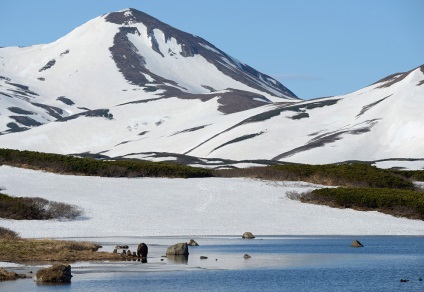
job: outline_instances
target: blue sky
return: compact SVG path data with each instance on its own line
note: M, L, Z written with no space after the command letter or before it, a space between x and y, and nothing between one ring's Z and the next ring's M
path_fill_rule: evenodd
M211 1L193 0L74 0L70 1L52 0L2 0L0 15L0 46L22 46L52 42L89 20L105 13L131 7L145 12L177 28L199 36L207 40L225 52L260 71L276 78L300 97L306 99L325 96L344 94L357 90L393 73L407 71L424 64L424 0L290 0L215 0Z

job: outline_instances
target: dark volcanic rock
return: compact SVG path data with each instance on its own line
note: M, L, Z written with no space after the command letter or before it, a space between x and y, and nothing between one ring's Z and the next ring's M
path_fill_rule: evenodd
M73 101L63 96L61 96L56 99L62 102L67 105L70 105L71 106L75 104Z
M49 61L45 66L40 69L39 68L39 72L41 72L49 69L55 65L56 61L57 60L53 59Z
M165 37L165 41L175 38L181 47L181 57L192 57L196 55L200 55L210 63L214 65L218 70L234 79L251 87L275 95L285 95L293 98L297 98L293 93L279 82L269 76L259 72L247 65L235 60L208 42L201 38L174 28L145 13L130 8L129 10L110 13L105 17L106 21L123 26L115 38L113 47L110 48L114 59L120 71L124 74L125 78L133 83L142 86L146 85L147 81L142 73L147 73L153 77L156 82L164 84L164 79L154 75L144 67L144 61L140 55L136 54L136 50L126 36L129 33L136 34L140 34L136 28L130 26L136 23L143 23L147 28L147 33L154 51L163 57L163 53L155 37L154 30L157 29L163 32ZM130 67L131 63L135 67ZM126 55L126 59L122 56Z
M10 118L14 120L18 123L25 126L30 127L34 127L42 125L41 123L33 119L26 116L9 116Z

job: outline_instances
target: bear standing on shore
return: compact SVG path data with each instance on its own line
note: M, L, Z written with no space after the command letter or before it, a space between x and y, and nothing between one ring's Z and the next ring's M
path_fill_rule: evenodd
M148 250L148 246L144 243L140 243L137 248L137 256L142 258L146 258L147 259Z

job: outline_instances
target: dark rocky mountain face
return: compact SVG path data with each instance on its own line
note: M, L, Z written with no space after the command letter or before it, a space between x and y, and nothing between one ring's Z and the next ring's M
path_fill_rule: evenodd
M165 89L170 89L162 84L167 83L178 86L172 80L168 80L149 71L145 66L145 60L137 51L133 44L129 41L127 35L132 34L140 36L140 33L137 28L131 25L137 23L143 23L147 28L147 34L151 40L152 48L156 53L164 57L154 32L155 29L162 31L167 41L173 38L181 45L181 56L188 58L196 55L200 55L224 74L250 87L275 96L297 99L296 95L276 80L267 75L261 73L249 66L235 60L208 42L201 38L176 29L142 12L132 9L124 11L111 13L106 16L107 21L115 24L122 25L118 34L115 36L114 43L110 50L118 68L130 83L145 87L147 83L151 83L146 78L143 73L147 73L154 78L158 88Z

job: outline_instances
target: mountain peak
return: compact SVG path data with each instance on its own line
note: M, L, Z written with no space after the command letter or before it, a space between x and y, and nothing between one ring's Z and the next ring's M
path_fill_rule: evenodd
M113 57L119 69L130 83L143 86L149 83L145 76L147 74L158 80L161 79L161 83L173 83L167 78L157 78L156 72L147 71L145 66L146 60L142 49L137 44L137 39L147 41L151 49L162 57L162 61L172 58L188 58L200 56L202 60L206 60L206 65L212 65L223 74L234 80L245 88L233 88L245 90L249 87L258 93L262 92L278 98L298 99L296 95L276 80L269 76L262 73L226 54L212 44L201 38L175 28L145 13L132 8L124 10L110 13L105 16L106 21L120 26L120 32L114 40L114 45L111 49ZM209 78L205 78L197 88L204 87L199 91L191 93L205 93L204 86L218 90L223 90L233 87L229 86L219 88L207 83ZM137 27L141 24L144 26L143 30L146 35L142 35ZM128 59L129 55L133 57L130 63ZM185 72L181 69L177 76ZM192 67L187 71L193 71ZM181 59L174 62L179 63Z
M141 11L137 10L133 8L128 8L123 10L115 12L112 12L106 15L105 19L109 22L120 25L127 25L137 23L151 24L155 23L157 24L159 23L164 24L157 19Z

